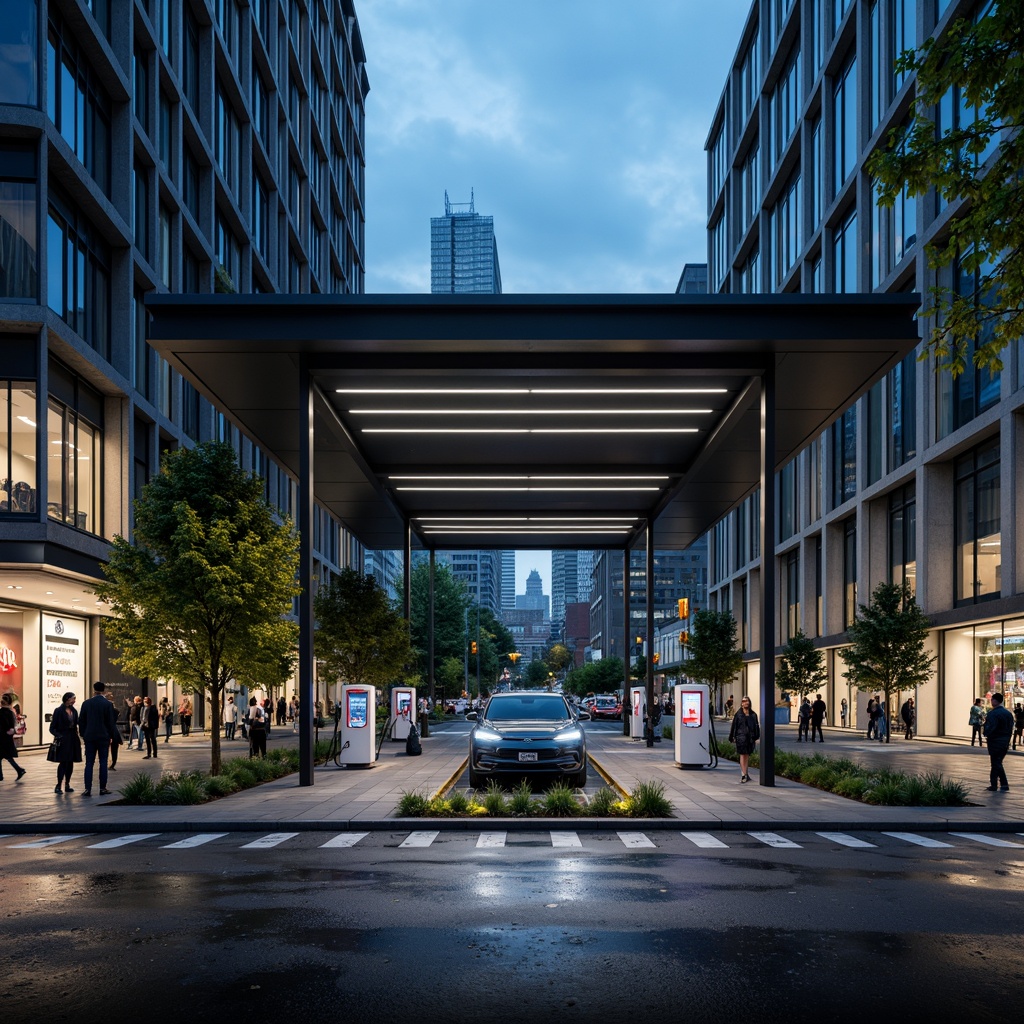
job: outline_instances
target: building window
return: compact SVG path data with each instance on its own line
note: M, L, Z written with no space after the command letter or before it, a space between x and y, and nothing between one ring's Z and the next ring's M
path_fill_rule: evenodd
M739 271L739 293L748 294L757 293L761 291L759 249L754 249L748 256Z
M740 133L749 115L756 105L760 87L759 34L756 30L754 35L744 55L739 74L740 84Z
M798 549L793 549L785 555L785 576L786 596L785 600L786 616L786 626L785 639L789 641L800 629L800 611L799 588L800 561Z
M838 293L853 293L857 291L857 217L856 210L852 210L833 231L833 292Z
M171 5L173 0L156 0L159 4L159 21L158 25L159 41L162 50L169 59L173 57L172 46L172 31L173 21Z
M822 538L820 534L814 537L815 571L815 620L816 636L824 636L823 582L823 552Z
M172 101L161 92L159 104L158 149L159 158L168 174L174 177L173 146L174 134L172 130L173 112Z
M241 136L239 123L236 114L228 102L222 89L218 87L216 96L215 113L216 117L214 155L229 190L237 197L239 193L240 178L239 180Z
M727 118L725 118L710 148L711 157L710 162L710 198L713 205L723 186L726 178L728 157L727 153L728 145Z
M237 292L240 283L241 253L240 246L234 234L225 221L222 215L218 212L216 219L215 242L215 253L220 264L227 272Z
M51 7L48 37L47 72L47 114L87 171L105 193L110 194L110 101L84 55L79 49L70 30L60 21Z
M215 7L215 16L223 38L226 49L233 63L237 64L240 35L240 17L237 0L216 0Z
M23 515L34 514L37 510L37 492L36 461L37 439L36 382L29 381L0 380L0 514Z
M136 162L133 169L133 190L134 194L133 215L133 239L136 248L144 260L149 260L148 218L149 200L149 189L148 182L149 172L146 166Z
M887 375L889 421L888 426L888 469L892 471L905 463L917 453L916 442L916 396L915 377L917 360L915 353L910 353Z
M855 620L857 611L857 540L856 517L851 517L843 523L843 567L844 629L849 628Z
M891 0L890 6L888 68L892 81L892 96L895 96L907 78L907 72L898 73L894 66L897 59L905 50L913 49L916 44L916 0Z
M711 230L712 276L709 290L714 291L718 290L725 278L728 270L728 244L727 217L724 210Z
M184 293L195 294L201 291L201 260L187 245L183 251L182 274L183 278L182 285Z
M167 289L171 289L171 234L172 228L170 210L161 202L159 209L159 250L158 257L160 281Z
M857 156L856 121L856 56L851 56L834 81L833 100L833 147L834 169L833 194L837 196L845 182L855 168Z
M38 255L37 236L38 190L37 156L35 143L0 142L0 299L38 299Z
M797 488L797 459L793 458L777 475L778 503L778 542L784 541L793 535L797 528L797 507L798 503Z
M857 406L853 405L845 411L837 422L831 426L832 450L832 487L833 509L856 496L856 474Z
M133 455L132 500L137 500L141 497L144 486L150 481L150 444L151 426L146 421L136 417L134 426Z
M824 212L825 191L824 182L825 167L824 162L824 148L822 126L822 121L819 116L814 122L811 130L812 194L812 229L816 229L821 222Z
M778 288L795 262L802 244L801 219L802 193L800 172L796 171L785 185L783 191L771 212L772 256L772 267L774 286Z
M806 449L809 480L809 496L808 525L817 522L822 516L822 447L820 438L815 438Z
M133 74L134 88L132 96L132 108L139 126L144 134L149 135L149 90L148 53L137 46L133 53Z
M200 395L188 381L182 380L182 431L194 441L199 441L200 421Z
M898 585L908 585L912 595L916 595L916 494L914 484L909 484L891 493L889 497L889 582Z
M184 94L194 114L199 117L199 98L200 34L199 24L191 10L190 5L186 4L184 8L184 18L182 76L182 86Z
M878 481L884 473L885 429L885 414L884 381L879 381L871 387L866 397L867 429L867 451L866 484L870 485Z
M799 121L801 95L800 90L800 50L796 44L788 56L770 101L771 146L772 166L777 165Z
M65 200L51 183L47 233L47 303L91 347L105 358L109 358L110 326L110 252L107 244L84 217L71 202Z
M146 338L147 324L147 316L144 290L136 285L133 294L133 349L132 368L133 384L136 390L147 399L152 400L152 380L149 355L150 351Z
M1000 449L997 440L978 447L955 461L955 505L954 518L955 572L955 604L970 604L1000 596L1001 589Z
M94 534L102 533L101 500L103 429L101 396L69 371L51 361L47 424L47 472L48 484L47 511L49 517Z
M183 196L186 206L196 223L200 224L200 170L199 165L190 149L186 148L184 153L183 170Z
M837 31L841 25L845 14L851 5L852 0L833 0L833 25L834 31Z
M260 74L254 66L252 77L252 117L257 133L263 144L264 150L268 155L271 151L270 128L270 104L267 89Z
M761 193L759 166L759 159L760 153L759 146L755 143L750 148L747 155L740 169L740 232L745 232L756 215L760 205Z
M38 103L38 47L37 43L38 8L36 0L16 0L0 5L1 16L0 21L0 103L36 107Z

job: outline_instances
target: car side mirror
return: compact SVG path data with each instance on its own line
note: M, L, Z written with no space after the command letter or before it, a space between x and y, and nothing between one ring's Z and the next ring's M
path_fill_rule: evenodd
M475 721L478 717L477 712L473 711L465 713L465 719Z
M577 715L578 720L583 721L587 721L591 720L591 716L586 710L581 710Z

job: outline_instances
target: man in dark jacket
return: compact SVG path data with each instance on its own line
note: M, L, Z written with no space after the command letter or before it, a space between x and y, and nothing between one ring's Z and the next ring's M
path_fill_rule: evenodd
M79 731L84 744L84 779L85 787L82 795L88 798L91 794L95 758L99 756L99 769L100 795L106 795L110 792L107 787L108 775L108 759L111 737L116 731L116 711L104 695L105 686L103 682L95 682L93 686L94 696L83 702L79 710Z
M158 743L159 713L158 709L153 703L151 698L147 696L144 700L141 715L141 723L142 731L146 741L147 752L143 759L158 758Z
M1002 790L1007 791L1009 787L1003 765L1003 761L1009 748L1014 728L1014 717L1003 705L1004 699L1002 693L996 692L991 695L990 700L993 709L987 714L983 728L990 758L990 785L986 788L990 791Z
M810 712L811 720L811 736L810 741L814 742L816 733L821 743L824 742L822 727L823 722L827 712L827 708L826 704L823 700L821 694L816 694L816 700L812 703Z

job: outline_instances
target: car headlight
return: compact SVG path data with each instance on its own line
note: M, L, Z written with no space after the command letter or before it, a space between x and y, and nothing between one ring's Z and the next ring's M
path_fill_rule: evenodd
M574 742L580 740L582 736L581 731L577 728L571 728L558 733L555 737L555 742Z
M473 734L474 740L490 743L500 742L502 738L500 734L493 730L485 728L477 728Z

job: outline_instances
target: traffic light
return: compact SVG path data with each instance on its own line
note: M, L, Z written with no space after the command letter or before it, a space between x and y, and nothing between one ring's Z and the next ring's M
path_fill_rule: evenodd
M678 616L681 620L689 617L690 608L689 607L689 597L685 597L678 599Z
M653 664L657 665L660 660L660 653L654 653L652 659Z
M507 656L515 665L521 657L521 652L512 652L507 655Z
M470 647L470 653L475 656L478 652L478 645L476 641L472 641Z
M684 630L679 632L679 642L681 646L687 646L689 642L689 632Z
M644 641L642 636L637 635L635 638L635 644L638 646L642 646Z

